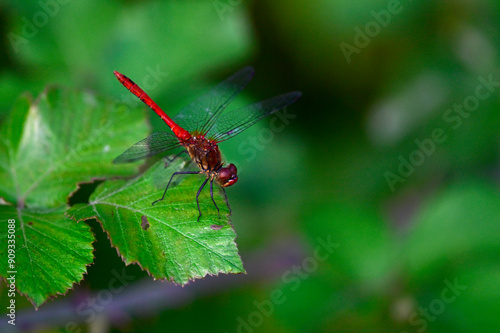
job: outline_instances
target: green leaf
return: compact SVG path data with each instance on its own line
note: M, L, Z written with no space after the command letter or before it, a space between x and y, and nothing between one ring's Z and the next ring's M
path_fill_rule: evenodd
M91 232L90 227L83 223L78 224L64 216L65 208L61 207L48 212L29 209L19 209L9 206L0 206L0 258L0 275L6 278L14 274L16 287L21 295L26 295L36 308L50 297L59 294L64 294L76 282L82 279L88 265L93 261L93 251L92 242L94 238ZM15 245L15 256L13 266L8 263L8 244ZM15 220L15 234L8 233L9 220Z
M184 284L190 280L220 273L242 273L244 269L235 244L236 235L229 221L229 214L220 191L214 191L214 197L221 211L220 220L209 194L209 189L205 188L199 198L202 215L198 223L198 212L195 196L204 178L200 175L188 175L177 184L172 182L164 200L152 206L152 202L160 198L173 172L181 170L185 163L178 158L166 167L164 161L159 161L139 177L129 180L108 181L100 185L91 197L88 205L76 205L68 211L68 215L78 221L96 218L108 234L111 243L119 252L127 264L136 262L156 279L166 279L175 283Z
M8 269L6 260L2 260L0 267L0 276L7 278L12 270L16 270L16 286L20 293L27 296L36 308L50 296L64 293L83 277L86 267L93 261L92 244L94 237L86 224L77 224L64 216L68 196L77 189L79 183L117 175L129 175L136 171L137 165L113 165L111 161L137 140L146 135L147 129L144 123L144 112L129 110L125 107L97 97L89 93L76 92L52 88L44 92L33 102L27 95L19 99L1 128L0 147L0 195L9 205L0 206L1 227L0 236L2 243L0 254L3 259L7 257L8 234L7 221L13 218L16 222L16 252L15 269Z
M113 103L84 92L76 92L52 88L41 94L39 98L33 102L27 97L23 97L18 101L8 119L1 128L0 149L0 197L18 207L54 208L65 204L69 194L77 189L77 184L111 176L132 174L137 167L133 165L113 165L111 161L136 141L146 136L147 128L144 122L144 109L129 110L125 106Z

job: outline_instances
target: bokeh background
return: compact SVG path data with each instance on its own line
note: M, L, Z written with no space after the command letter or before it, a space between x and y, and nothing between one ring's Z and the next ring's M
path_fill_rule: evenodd
M499 44L500 2L492 0L414 1L377 0L243 1L239 0L159 1L40 0L0 2L0 119L4 119L20 94L27 91L36 97L48 85L88 90L112 100L136 104L112 75L117 69L141 85L171 115L212 86L245 65L254 65L257 75L234 105L248 103L293 90L301 90L304 97L293 106L220 146L227 159L239 167L240 182L228 190L239 248L248 274L211 277L180 287L153 280L133 264L124 270L133 279L108 299L109 282L124 266L97 223L90 222L96 235L96 258L83 282L68 294L47 302L36 312L26 300L18 310L18 331L70 332L497 332L500 327L500 194L500 97ZM89 298L100 300L91 310L77 307ZM150 112L153 129L162 130L165 126Z

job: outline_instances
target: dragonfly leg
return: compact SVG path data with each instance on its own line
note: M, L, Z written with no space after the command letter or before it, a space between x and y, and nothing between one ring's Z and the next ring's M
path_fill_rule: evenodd
M154 207L155 203L156 203L163 200L165 196L171 182L174 176L181 174L198 174L201 172L197 171L181 171L179 172L174 172L171 177L166 187L161 199L159 199L153 202L152 204Z
M224 188L224 187L221 186L221 188L223 191L224 196L225 198L226 204L229 210L229 212L231 215L232 211L229 204L226 192Z
M175 157L169 158L169 156L166 156L165 159L170 163L172 162L178 157L182 154L184 153L188 153L186 149L185 151L183 148L183 150L174 156ZM165 167L169 166L167 165L169 164L165 163Z
M210 194L213 202L218 212L218 216L220 220L220 212L218 207L214 199L213 194L213 178L210 182Z
M202 190L206 184L209 178L207 177L200 187L197 193L196 198L198 208L199 212L199 215L197 220L199 223L199 220L202 214L200 208L199 204L199 200L198 198Z

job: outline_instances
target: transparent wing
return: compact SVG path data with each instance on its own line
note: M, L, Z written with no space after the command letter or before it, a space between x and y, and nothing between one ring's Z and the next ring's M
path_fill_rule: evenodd
M220 114L227 106L246 85L250 81L254 74L254 69L251 67L245 67L210 90L205 94L197 99L181 111L177 116L173 117L174 122L189 132L196 131L203 134L208 132L215 122Z
M142 140L133 145L122 154L112 161L115 163L126 163L131 162L155 155L160 153L174 148L179 146L180 144L177 138L172 134L164 132L155 132L145 139Z
M302 96L300 92L291 92L286 94L274 97L248 106L226 112L220 116L217 122L206 135L207 138L220 142L228 139L240 133L253 125L262 119L274 113L295 102L295 101Z

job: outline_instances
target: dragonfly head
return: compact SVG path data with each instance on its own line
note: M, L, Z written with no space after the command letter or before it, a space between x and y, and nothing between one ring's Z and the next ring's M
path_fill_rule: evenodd
M237 182L238 179L237 174L237 169L235 165L231 163L226 167L221 168L218 173L218 180L219 184L223 187L227 187L232 185Z

